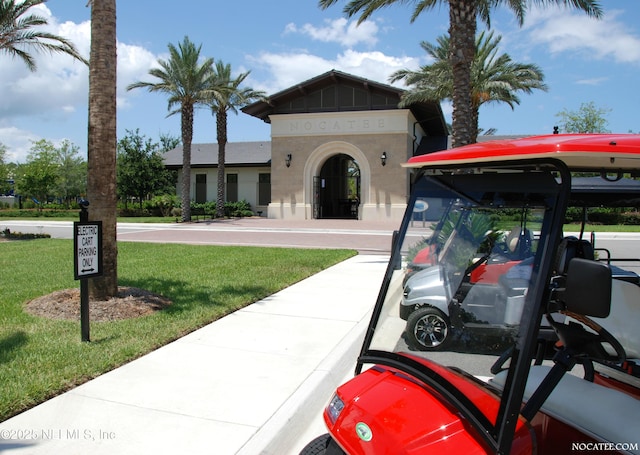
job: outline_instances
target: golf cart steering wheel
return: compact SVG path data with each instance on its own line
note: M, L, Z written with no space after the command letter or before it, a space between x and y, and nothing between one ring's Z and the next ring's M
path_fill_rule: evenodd
M627 358L625 350L618 340L609 332L604 328L587 316L569 311L564 310L560 312L566 316L568 316L597 333L588 332L582 327L580 327L581 332L580 339L588 342L581 345L586 346L592 342L599 343L601 348L597 353L592 350L587 353L587 357L596 360L619 363L624 362ZM554 324L560 338L564 338L576 335L575 325ZM602 345L609 344L615 351L616 355L612 355L608 354Z
M611 333L587 316L565 310L560 312L565 315L568 316L594 331L595 333L587 331L578 324L569 325L558 323L549 318L552 325L559 336L566 339L570 337L574 340L579 337L581 346L587 346L593 343L600 343L601 349L596 352L592 349L587 353L581 352L587 356L583 360L592 360L616 363L622 363L626 360L627 356L623 346L620 343ZM511 346L501 354L492 366L490 370L493 375L497 374L504 369L504 364L512 355L515 347ZM615 351L616 355L612 355L608 354L602 345L609 344ZM585 379L588 375L588 366L586 362L582 362L585 368ZM593 366L591 366L591 377L593 372Z

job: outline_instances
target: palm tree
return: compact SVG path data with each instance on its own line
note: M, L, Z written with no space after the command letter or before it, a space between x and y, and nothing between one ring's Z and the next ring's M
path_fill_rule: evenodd
M179 44L177 49L172 43L168 45L170 56L168 61L162 60L158 61L160 68L154 68L149 71L150 75L158 79L158 82L137 82L129 85L126 90L131 90L135 88L146 88L151 92L162 92L169 95L168 106L169 116L181 112L181 129L183 149L183 158L181 196L182 221L187 222L191 220L190 196L191 176L191 148L193 133L194 107L205 102L208 91L208 85L213 69L213 59L208 58L199 64L201 45L196 47L186 35L183 42ZM175 106L180 107L172 111Z
M478 132L478 114L481 105L492 102L508 104L512 109L521 102L516 92L531 93L534 89L547 90L547 86L543 82L544 76L542 70L534 64L524 64L513 62L508 54L498 55L498 47L501 40L500 36L494 38L493 31L487 35L483 32L476 38L476 49L471 71L472 132L471 141L476 143ZM394 82L404 79L406 84L413 87L403 95L400 106L405 107L417 102L438 101L452 98L453 89L452 78L452 69L448 58L450 43L448 35L443 35L437 38L437 45L422 41L421 46L433 60L432 64L423 66L417 71L401 70L391 74L390 81Z
M117 194L116 187L116 66L117 62L116 47L116 0L93 0L91 4L91 43L89 75L89 106L87 184L87 198L91 204L90 209L91 219L102 221L103 231L103 276L90 280L90 292L97 300L104 300L117 295L117 260L116 227Z
M411 18L413 23L422 12L432 10L438 5L449 3L449 34L451 41L448 56L452 70L453 81L452 102L453 107L452 118L452 147L470 144L474 130L473 123L471 89L471 69L474 58L476 29L476 22L478 17L489 27L491 9L503 4L513 11L521 26L522 25L528 4L548 5L561 4L581 9L591 16L600 18L602 11L597 0L434 0L349 0L343 11L350 17L360 13L358 23L365 21L376 11L394 4L411 4L415 6ZM338 2L338 0L319 0L319 6L324 9Z
M35 30L34 27L47 25L47 21L44 17L33 14L25 14L32 7L43 3L47 0L26 0L19 2L15 0L0 0L0 50L12 56L21 58L32 72L37 69L34 57L23 48L32 48L38 51L43 51L65 53L86 64L89 64L79 53L71 42L62 37L47 32Z
M239 87L249 75L249 71L242 73L235 78L231 77L231 65L218 61L215 65L214 71L209 80L208 95L208 104L212 110L212 114L216 116L216 129L218 148L216 217L224 217L225 152L227 141L227 130L228 112L238 113L238 109L253 101L264 98L266 93L248 88Z

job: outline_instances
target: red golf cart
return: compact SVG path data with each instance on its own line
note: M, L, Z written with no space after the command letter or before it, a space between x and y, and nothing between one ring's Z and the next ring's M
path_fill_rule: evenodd
M310 442L301 454L515 454L596 452L601 453L640 453L640 329L640 278L634 269L640 264L640 245L631 239L618 243L584 238L584 224L574 232L565 232L565 218L579 210L583 222L589 220L591 209L604 207L617 212L635 212L640 206L640 188L634 178L640 176L640 135L553 135L483 143L415 157L405 165L416 172L406 215L394 239L392 253L356 366L355 377L338 388L323 414L329 432ZM423 317L421 328L427 338L442 329L442 321L449 322L454 310L464 324L459 335L437 350L414 350L407 342L407 324L399 311L412 279L432 289L420 307L434 317ZM490 261L504 226L523 219L536 240L525 258L501 271L486 284L469 281L473 271ZM414 206L424 211L426 207L442 219L429 223L414 223ZM426 247L427 264L407 280L416 255ZM549 346L546 330L553 330L553 346Z

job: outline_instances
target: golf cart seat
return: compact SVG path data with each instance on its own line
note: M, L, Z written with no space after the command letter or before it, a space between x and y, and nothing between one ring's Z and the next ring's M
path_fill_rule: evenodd
M579 258L591 260L595 260L593 245L588 241L583 239L579 239L576 237L570 236L562 239L559 245L554 266L554 272L560 275L566 275L570 261L574 258Z
M571 374L566 374L555 388L542 406L541 411L555 418L578 428L583 432L593 434L598 440L616 442L637 440L637 428L629 422L635 422L640 414L640 401L625 393L596 384ZM541 365L531 367L523 399L527 401L549 373L552 367ZM507 371L502 371L490 380L490 384L502 390L504 386Z
M624 347L629 358L640 359L640 316L640 311L637 304L640 300L640 288L637 274L608 264L613 279L611 289L611 303L609 311L606 317L598 317L592 315L592 319L614 335ZM593 246L589 241L572 237L565 237L559 246L556 260L555 271L561 275L566 275L570 261L574 258L581 258L595 261Z
M637 429L630 426L628 422L636 421L640 413L640 400L630 394L579 377L569 373L577 363L583 363L586 378L591 361L623 362L627 355L619 341L606 330L598 329L601 334L597 336L582 327L576 320L588 325L593 317L606 322L611 313L612 277L611 271L605 264L576 256L589 253L589 244L572 238L562 242L556 263L557 271L562 275L550 304L550 312L558 311L569 316L565 322L549 320L563 345L554 358L554 366L531 366L523 398L525 404L520 413L530 421L537 417L539 411L577 428L583 433L592 435L596 440L609 442L634 441L637 436ZM504 388L507 372L502 371L489 381L500 390ZM611 355L603 346L603 341L615 349L615 355Z
M529 229L523 229L519 226L515 226L506 236L505 242L510 256L517 259L522 259L531 256L531 252L533 240L533 235Z

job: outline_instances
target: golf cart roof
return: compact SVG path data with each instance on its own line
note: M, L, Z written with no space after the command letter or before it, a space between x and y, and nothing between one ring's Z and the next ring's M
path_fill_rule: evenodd
M543 136L535 136L518 139L483 142L413 157L403 166L412 168L465 166L498 161L516 161L543 158L551 158L563 161L573 171L587 171L628 172L640 170L640 135L628 134L555 134Z

